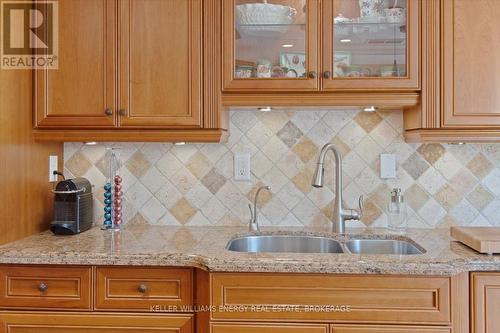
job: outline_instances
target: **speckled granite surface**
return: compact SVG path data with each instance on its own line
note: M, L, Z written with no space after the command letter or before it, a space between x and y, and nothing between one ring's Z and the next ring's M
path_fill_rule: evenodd
M426 250L426 254L405 256L387 255L326 254L244 253L232 252L225 249L226 243L236 235L249 234L244 227L183 227L140 225L126 228L118 232L103 231L98 228L94 228L77 236L55 236L48 232L41 233L0 247L0 263L35 264L115 265L193 266L213 271L240 272L287 272L310 273L397 274L453 275L466 271L483 271L500 270L500 255L483 255L451 239L448 230L411 229L407 235ZM264 228L263 233L286 233L324 235L343 240L347 236L339 236L320 229L302 229L292 228L282 229ZM348 237L366 237L387 238L387 231L382 229L348 229Z

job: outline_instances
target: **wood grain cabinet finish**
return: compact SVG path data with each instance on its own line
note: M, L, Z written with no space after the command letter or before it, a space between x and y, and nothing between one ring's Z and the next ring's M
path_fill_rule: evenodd
M156 308L158 312L184 312L181 307L190 307L193 303L193 271L189 268L135 268L113 267L98 267L96 270L96 287L95 310L132 311L142 311L153 312L152 308ZM178 307L176 311L174 307Z
M120 49L120 94L119 125L123 127L156 128L201 127L202 105L202 0L171 0L167 1L149 0L119 0L120 23L119 27Z
M500 273L471 273L471 305L472 333L494 333L499 332L500 326Z
M59 69L34 70L34 104L35 126L39 128L113 128L116 124L117 86L116 67L117 63L116 26L116 0L67 0L59 2L59 62Z
M500 67L497 62L500 57L500 49L497 44L500 39L500 2L496 0L483 0L479 1L461 0L442 0L442 21L443 82L443 116L442 125L446 128L500 128L500 96L498 92L500 88ZM480 24L474 17L481 17Z
M147 316L143 315L119 314L92 314L86 313L58 314L53 312L47 313L21 312L17 313L0 313L0 333L161 333L193 333L193 322L192 315L167 315L161 316L153 315Z
M407 326L375 325L331 325L331 333L451 333L451 329L449 328L417 326Z
M91 268L81 267L47 267L25 266L0 266L0 307L13 309L17 308L28 309L56 309L91 310L92 289Z
M213 323L211 326L211 333L282 333L328 333L328 325L322 324L296 324L274 323Z
M211 304L217 307L248 307L245 311L216 311L211 314L213 320L262 320L266 319L308 321L314 320L367 322L431 324L448 325L451 320L450 297L450 279L446 277L363 276L296 274L252 274L214 273L211 277L212 292ZM282 305L293 310L280 312L272 310L273 305ZM268 308L269 312L250 311L252 306ZM305 311L312 306L319 306L322 311ZM332 306L348 306L351 310L343 312L341 308L332 308ZM298 312L292 307L299 307Z

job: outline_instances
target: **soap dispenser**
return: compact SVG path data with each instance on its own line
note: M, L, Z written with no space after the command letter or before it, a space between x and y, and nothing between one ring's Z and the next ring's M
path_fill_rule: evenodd
M406 204L400 188L394 188L391 192L391 196L390 201L388 205L387 211L388 221L388 226L389 230L395 233L400 234L405 234L407 227L407 213Z

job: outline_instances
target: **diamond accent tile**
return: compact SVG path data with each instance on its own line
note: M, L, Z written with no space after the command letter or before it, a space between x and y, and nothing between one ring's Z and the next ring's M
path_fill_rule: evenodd
M211 167L211 165L209 161L206 156L202 153L198 151L190 158L186 164L186 166L191 173L198 179L200 179L204 176L210 171Z
M296 144L299 139L303 136L303 132L291 121L288 121L283 127L277 134L277 135L287 147L291 148L292 146Z
M205 177L203 177L201 181L204 186L213 194L215 195L219 190L226 182L226 178L219 174L216 169L212 168Z
M367 133L369 133L383 120L381 116L376 112L360 112L354 117L354 121L358 123L364 130Z
M170 211L175 218L183 225L187 224L192 217L196 214L197 210L197 209L192 206L185 198L181 198L170 210Z
M467 164L467 168L479 179L481 180L482 179L489 174L494 167L494 165L481 153L479 153L471 159Z
M427 194L422 188L422 187L417 184L413 184L404 194L409 205L413 210L418 210L429 200L429 196Z
M466 196L468 200L476 209L481 210L482 210L488 206L494 199L494 195L485 188L480 184L471 192Z
M445 148L440 144L436 144L430 143L432 144L424 144L420 146L417 150L420 154L428 163L432 165L438 160L442 157L445 152Z
M414 153L404 162L402 166L412 178L416 180L421 176L423 175L425 171L429 168L429 164L428 164L421 158L419 154L415 153Z
M147 158L145 157L141 151L136 151L128 160L126 164L127 169L136 177L139 178L143 176L148 170L151 166L151 164Z
M308 137L304 136L298 141L298 143L293 146L292 151L305 163L309 162L310 160L314 158L318 155L319 151L318 147L308 138Z
M65 163L65 168L66 168L76 177L80 177L84 175L92 166L92 164L83 154L78 151Z

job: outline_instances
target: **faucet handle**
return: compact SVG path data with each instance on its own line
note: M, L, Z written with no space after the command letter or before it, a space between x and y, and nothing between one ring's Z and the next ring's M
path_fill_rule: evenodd
M359 213L358 217L360 221L361 220L363 216L364 212L364 195L361 195L359 198L358 203L359 209Z

